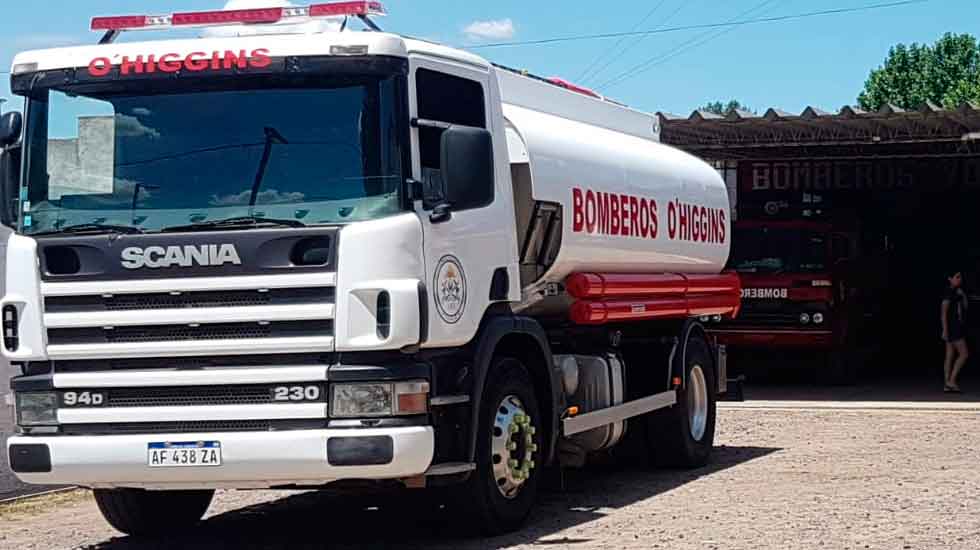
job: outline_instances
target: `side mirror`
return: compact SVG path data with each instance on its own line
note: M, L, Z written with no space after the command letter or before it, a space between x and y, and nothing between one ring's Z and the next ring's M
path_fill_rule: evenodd
M442 175L445 187L445 197L453 211L482 207L490 204L494 198L494 183L493 143L491 133L484 129L459 126L452 126L443 132L441 139L441 163Z
M16 226L18 218L18 213L20 181L21 153L23 149L19 146L11 147L7 146L0 153L0 224L12 228Z
M0 116L0 147L7 148L15 144L19 140L23 125L23 119L20 112L12 111Z
M17 144L20 139L23 125L23 118L20 112L11 111L0 116L0 160L0 224L13 228L17 223L20 183L21 147Z

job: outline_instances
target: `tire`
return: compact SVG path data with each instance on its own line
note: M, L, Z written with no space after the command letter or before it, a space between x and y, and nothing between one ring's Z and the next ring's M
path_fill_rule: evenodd
M525 366L516 358L500 357L493 361L486 383L479 411L480 417L476 451L476 469L465 483L452 488L454 512L471 528L489 536L514 531L522 526L535 503L541 473L539 448L543 448L539 428L542 423L533 383ZM529 421L524 426L517 426L521 422L513 420L514 404L503 402L508 398L516 398ZM514 488L513 470L525 470L529 473L526 478L515 480L520 485ZM518 448L500 453L501 441L513 442ZM501 427L514 425L518 431L508 437ZM500 476L500 468L506 469L510 478ZM509 460L518 460L516 469L511 467ZM504 491L514 491L505 497ZM531 444L526 443L529 435Z
M214 494L214 490L176 491L152 491L137 489L119 488L121 489L95 489L93 493L100 512L109 524L120 532L135 536L156 534L189 528L199 522L209 507Z
M713 362L708 346L702 337L695 335L689 338L683 362L685 387L677 393L677 403L672 407L657 412L650 416L647 425L647 445L655 465L665 467L696 468L705 466L709 461L713 448L716 417L716 383ZM693 411L700 411L696 419Z

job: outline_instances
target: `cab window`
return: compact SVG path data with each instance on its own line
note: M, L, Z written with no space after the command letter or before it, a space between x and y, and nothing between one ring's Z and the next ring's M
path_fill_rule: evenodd
M456 125L461 125L482 128L486 128L486 107L483 86L476 81L427 69L419 69L416 74L418 118ZM443 130L438 128L422 127L419 131L419 144L425 207L431 207L438 203L444 195L444 189L441 177L440 143Z

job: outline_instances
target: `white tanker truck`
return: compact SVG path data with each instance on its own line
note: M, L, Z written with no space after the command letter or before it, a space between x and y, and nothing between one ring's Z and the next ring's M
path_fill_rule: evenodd
M25 99L24 115L8 112L1 123L3 223L15 229L7 245L6 294L2 299L3 353L20 372L13 380L17 433L7 440L10 467L24 482L90 486L107 521L126 534L168 531L199 522L217 488L362 489L366 486L431 488L487 533L515 529L530 513L545 466L579 466L632 435L643 441L652 462L694 467L706 464L713 446L716 395L726 387L725 365L697 319L735 315L740 303L738 278L722 271L729 253L730 217L726 187L710 165L659 143L656 120L562 81L542 79L493 65L470 53L378 31L370 17L382 11L376 2L356 1L297 7L95 18L91 28L107 32L99 45L25 52L12 63L12 90ZM249 35L115 44L119 32L248 23ZM361 19L369 30L292 34L283 26L323 18Z

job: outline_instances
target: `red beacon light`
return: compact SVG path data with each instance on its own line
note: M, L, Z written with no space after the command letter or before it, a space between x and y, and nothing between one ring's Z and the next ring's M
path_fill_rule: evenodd
M564 79L557 77L552 77L545 79L550 83L573 92L599 99L603 99L601 95L592 90L572 83Z
M162 28L174 28L259 24L272 24L301 22L311 19L329 17L353 16L365 19L370 16L383 16L387 13L379 1L359 0L316 4L303 7L284 7L175 13L171 15L152 15L96 17L91 20L91 30L115 32L135 30L158 30ZM374 30L378 30L373 25L368 24Z

